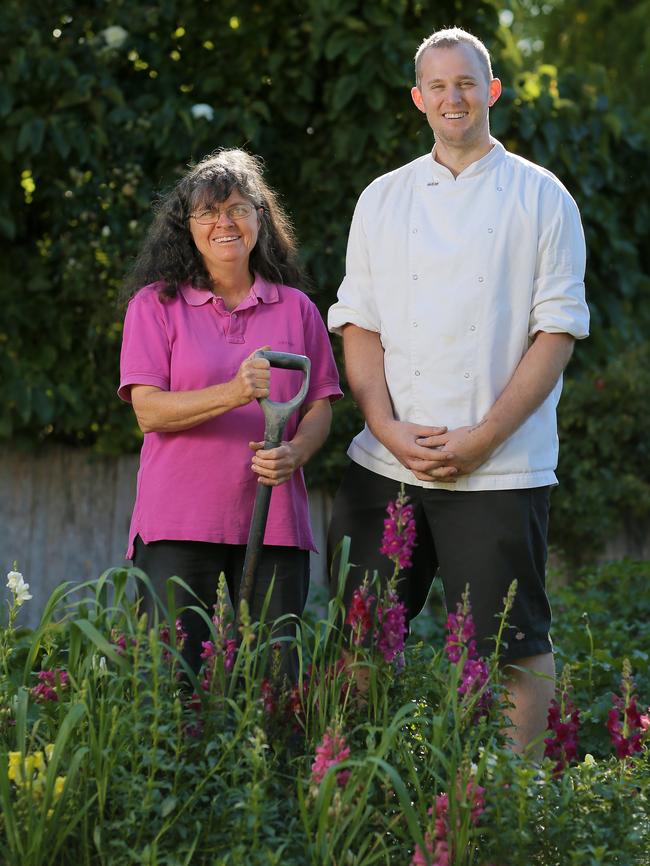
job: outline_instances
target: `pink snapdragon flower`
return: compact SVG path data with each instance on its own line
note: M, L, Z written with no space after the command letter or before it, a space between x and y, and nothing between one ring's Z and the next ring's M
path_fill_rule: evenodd
M261 683L260 688L260 694L262 701L263 709L266 715L272 715L275 711L277 707L277 704L272 685L268 678L264 678Z
M571 701L565 691L560 702L553 698L548 711L547 724L551 735L544 739L544 756L556 761L553 773L557 776L561 774L566 766L577 759L578 735L580 724L580 711Z
M58 701L58 696L57 687L61 690L66 689L69 679L68 674L64 669L57 668L50 670L45 670L37 672L38 685L34 686L30 691L33 698L41 703Z
M202 650L200 657L205 663L203 670L203 677L201 681L201 686L205 691L209 691L211 686L216 664L219 657L223 657L223 663L225 672L230 673L234 667L234 663L237 651L237 641L232 638L226 638L217 643L210 641L202 641Z
M388 589L385 599L385 605L377 607L377 615L378 627L376 633L376 644L383 657L385 662L390 663L403 651L408 628L406 622L406 606L400 601L396 591Z
M320 784L330 768L337 765L350 756L350 750L342 733L338 730L331 727L326 730L321 743L316 749L316 756L311 768L311 782L316 785ZM350 770L343 770L336 774L338 786L344 786L348 781L350 774Z
M467 650L467 658L477 658L477 652L476 643L474 639L475 627L472 614L469 610L465 610L462 604L458 602L456 614L449 612L445 625L447 632L445 643L445 652L450 662L455 664L460 660L464 650Z
M642 718L637 705L637 697L634 693L634 685L629 659L624 659L621 683L621 695L613 695L612 700L613 705L608 714L607 727L618 757L623 760L642 750L642 741L644 734Z
M416 534L416 528L412 506L407 504L408 498L402 489L394 502L389 502L387 506L388 517L384 521L384 529L380 553L390 558L399 570L412 566L412 551L415 544Z
M126 652L127 646L127 638L123 633L119 632L114 628L111 633L111 640L115 647L116 652L121 656Z
M475 627L470 609L468 596L464 596L463 604L458 603L456 613L448 613L446 624L447 633L445 643L445 652L451 664L458 664L464 658L463 667L461 671L458 693L461 697L471 697L476 694L481 693L476 706L479 712L488 708L492 699L491 690L485 688L489 678L489 669L487 664L483 659L479 658L475 638Z
M172 653L169 648L171 645L171 639L170 630L168 624L164 623L160 626L159 633L159 639L165 648L163 650L163 660L169 664L172 659ZM181 619L177 618L175 622L175 632L177 649L181 651L187 638L187 634L183 626Z
M365 580L361 587L355 589L352 598L345 621L346 625L351 626L353 643L356 645L362 645L371 626L372 622L372 605L375 600L374 596L370 594L368 585Z
M446 792L436 797L435 818L433 832L427 831L425 835L425 852L416 844L411 866L451 866L451 854L449 842L450 831L449 796ZM463 797L462 790L458 785L458 799L470 808L470 821L472 825L476 826L485 807L484 802L484 788L471 780L467 783ZM433 816L433 808L429 808L428 814ZM457 825L460 825L460 816L457 816Z

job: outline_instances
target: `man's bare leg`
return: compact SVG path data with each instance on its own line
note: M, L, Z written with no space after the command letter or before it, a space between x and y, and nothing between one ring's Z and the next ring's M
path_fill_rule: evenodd
M553 653L549 653L508 662L504 667L509 698L513 706L506 711L515 728L508 728L507 734L513 741L513 750L518 753L524 753L531 742L546 730L548 709L555 692L555 666ZM541 759L543 750L543 742L539 741L531 752L529 756L535 759ZM510 665L514 665L525 670L516 670Z

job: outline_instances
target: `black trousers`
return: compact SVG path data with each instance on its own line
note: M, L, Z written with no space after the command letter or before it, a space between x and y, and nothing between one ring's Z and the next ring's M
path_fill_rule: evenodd
M401 571L398 592L411 620L422 610L436 574L441 576L448 611L454 612L468 584L479 650L484 656L492 652L505 597L512 581L516 579L518 587L501 651L502 659L524 658L553 651L550 636L551 612L545 589L545 572L550 491L548 487L525 489L466 492L424 488L414 485L404 485L414 512L417 534L411 567ZM383 583L393 574L393 563L379 552L387 503L397 497L401 484L351 462L335 498L328 538L328 554L333 584L338 576L337 547L345 535L351 538L350 561L354 565L349 574L344 595L346 606L366 574L377 570Z
M205 605L209 617L215 601L219 575L224 572L231 601L236 610L246 548L245 545L229 545L206 542L165 540L145 544L138 535L135 540L133 564L148 574L158 598L166 605L166 582L171 575L181 577ZM265 597L275 574L274 584L266 619L270 622L285 614L302 615L306 603L309 585L309 552L294 547L276 546L264 546L260 556L254 593L250 607L252 621L259 620ZM203 618L193 611L186 611L181 614L183 626L188 635L182 655L194 671L198 673L201 663L202 641L209 640L209 629ZM177 607L199 604L194 597L176 585L175 600ZM293 636L295 631L292 625L286 623L273 631L276 636ZM146 610L151 614L154 602L147 593L144 600Z

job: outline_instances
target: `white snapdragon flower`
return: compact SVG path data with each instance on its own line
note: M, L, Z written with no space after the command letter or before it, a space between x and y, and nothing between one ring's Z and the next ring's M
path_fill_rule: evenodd
M15 571L9 571L7 575L7 586L14 596L15 602L17 606L22 605L25 601L30 600L32 596L29 592L29 584L25 582L22 573Z
M200 103L192 106L190 110L193 118L197 119L204 118L210 122L214 117L214 111L213 107L205 103Z
M122 27L118 25L112 25L103 30L101 34L109 48L118 49L122 46L128 36L128 32Z

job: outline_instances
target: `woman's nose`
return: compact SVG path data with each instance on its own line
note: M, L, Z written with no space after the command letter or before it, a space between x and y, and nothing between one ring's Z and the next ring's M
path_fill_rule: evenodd
M219 225L223 223L226 225L232 225L234 222L232 218L228 214L226 211L221 211L218 218L215 224Z

